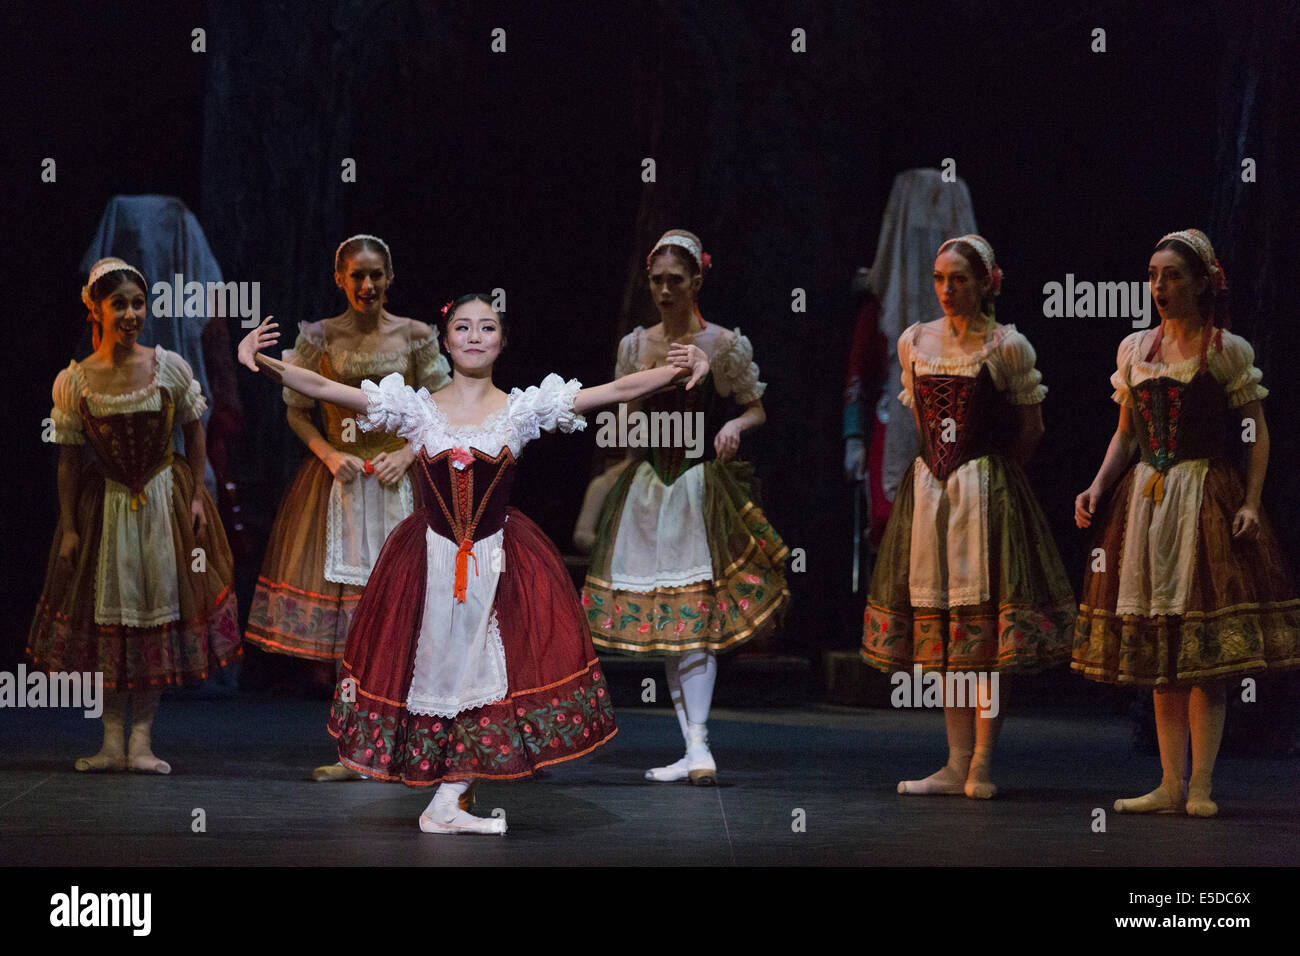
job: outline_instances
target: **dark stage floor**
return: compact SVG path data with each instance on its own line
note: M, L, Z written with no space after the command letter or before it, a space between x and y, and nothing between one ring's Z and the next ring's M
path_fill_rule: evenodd
M709 727L723 785L713 789L642 782L642 769L677 758L682 748L670 710L626 707L618 711L621 733L595 757L556 768L538 780L482 786L478 812L504 807L511 832L505 837L438 837L420 834L415 822L430 793L372 782L317 784L307 778L311 768L331 756L324 701L243 695L219 699L166 701L155 729L156 750L175 767L171 778L75 774L72 759L98 749L99 723L62 710L0 710L0 865L278 865L813 865L1248 866L1293 864L1300 841L1300 759L1221 759L1216 777L1219 818L1107 816L1107 833L1092 832L1093 809L1150 789L1159 778L1157 759L1133 752L1126 718L1013 713L1004 728L996 800L902 797L894 791L899 776L924 776L945 759L942 718L936 713L819 707L774 711L716 711ZM206 834L190 832L195 808L206 813ZM804 833L791 829L798 809L807 815Z

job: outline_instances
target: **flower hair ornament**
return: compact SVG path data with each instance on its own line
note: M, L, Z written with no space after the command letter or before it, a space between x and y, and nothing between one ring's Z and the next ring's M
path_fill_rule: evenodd
M451 310L454 305L455 299L449 301L441 307L441 313L445 318Z
M379 237L368 234L356 234L345 239L336 249L335 260L336 272L341 270L340 254L346 245L358 240L369 240L379 245L383 249L389 272L393 271L393 262L391 252L387 244Z
M996 262L991 245L983 237L976 234L968 234L947 240L940 246L938 252L942 253L947 247L957 242L964 242L973 248L981 260L990 279L990 294L996 296L1000 294L1003 277L1003 272Z
M1211 279L1211 284L1216 294L1226 289L1226 275L1215 255L1214 250L1207 235L1199 229L1185 229L1165 234L1157 245L1162 244L1170 240L1176 240L1192 250L1206 267Z

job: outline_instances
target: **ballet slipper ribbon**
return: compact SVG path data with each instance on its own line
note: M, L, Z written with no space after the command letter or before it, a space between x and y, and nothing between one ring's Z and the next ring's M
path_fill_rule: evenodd
M472 552L473 542L467 537L461 542L457 552L455 569L454 596L458 602L462 603L466 601L468 569L468 559L474 559L475 575L479 575L476 556Z
M1164 495L1164 486L1165 474L1156 470L1148 479L1143 490L1143 495L1154 500L1154 502L1158 504L1162 502Z

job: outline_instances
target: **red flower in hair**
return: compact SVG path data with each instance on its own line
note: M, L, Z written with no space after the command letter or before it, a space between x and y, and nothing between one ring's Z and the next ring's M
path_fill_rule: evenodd
M995 264L990 274L991 282L991 290L992 294L996 295L1000 294L1003 277L1003 272L999 266Z
M701 256L701 269L703 273L707 273L711 267L711 255L705 251Z
M441 309L441 314L445 317L454 305L454 300L449 300Z
M1213 263L1212 276L1212 285L1216 293L1221 292L1226 288L1226 274L1216 258Z

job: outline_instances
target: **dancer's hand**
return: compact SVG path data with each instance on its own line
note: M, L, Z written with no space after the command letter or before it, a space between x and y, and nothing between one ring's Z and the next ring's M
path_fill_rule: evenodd
M278 323L271 322L273 317L269 315L240 342L237 351L237 355L239 362L255 372L259 370L255 360L256 353L264 348L274 344L278 341L280 333L272 330L278 329Z
M1259 532L1259 519L1257 510L1252 507L1243 505L1236 513L1233 520L1232 531L1234 538L1247 542L1252 542L1257 540Z
M200 493L196 490L191 502L190 506L192 521L192 526L196 534L202 534L206 531L207 525L207 520Z
M669 364L679 369L690 369L692 374L685 387L688 391L702 378L709 372L709 359L702 349L692 344L683 344L675 343L669 348L667 359Z
M728 461L738 453L741 435L741 429L737 421L733 420L727 422L719 431L715 437L715 451L719 460Z
M58 557L59 561L71 565L75 563L76 557L80 542L78 533L74 531L65 531L61 534Z
M393 452L384 452L372 458L371 462L376 476L384 485L393 485L399 482L414 460L415 455L409 444Z
M324 463L329 469L334 478L344 483L349 483L359 475L363 473L364 461L357 457L333 449L330 454L324 459Z
M1074 515L1077 527L1086 528L1090 526L1092 518L1102 498L1102 492L1094 485L1093 485L1076 497Z

